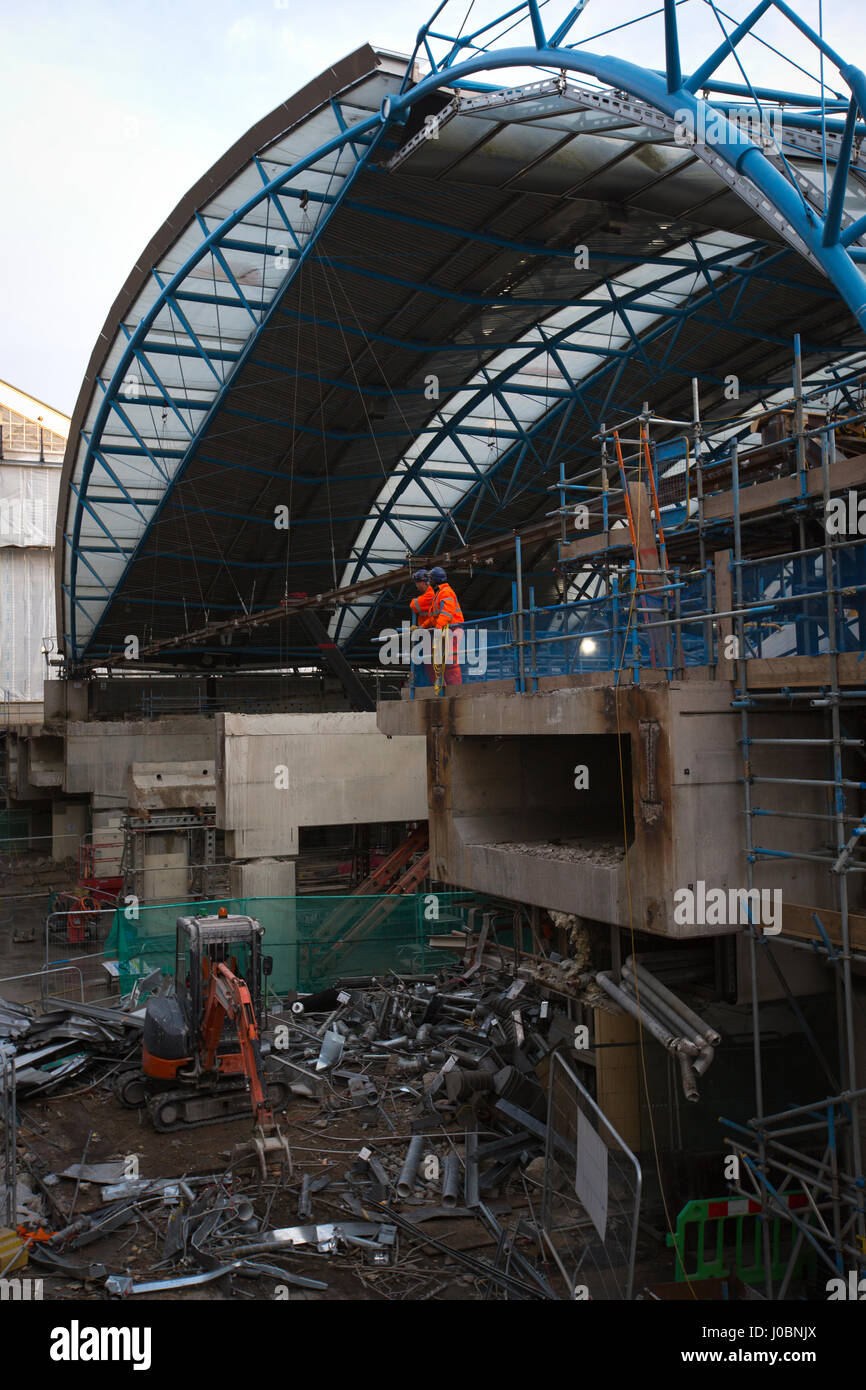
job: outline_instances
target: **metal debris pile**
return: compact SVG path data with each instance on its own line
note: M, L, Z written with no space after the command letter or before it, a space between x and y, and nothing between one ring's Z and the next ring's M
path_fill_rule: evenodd
M44 1012L37 1014L29 1007L0 999L0 1044L12 1055L19 1098L52 1093L63 1083L88 1071L103 1069L104 1062L125 1058L139 1045L143 1023L143 1010L49 999Z
M77 1163L54 1173L26 1140L19 1143L18 1209L31 1262L42 1271L76 1281L97 1297L151 1295L224 1280L215 1296L293 1297L456 1298L568 1298L542 1230L541 1208L547 1156L548 1084L552 1053L575 1046L576 1004L597 999L616 1011L608 974L591 970L588 950L575 959L516 957L483 932L463 942L462 962L432 975L350 980L314 995L292 996L264 1018L261 1045L266 1077L288 1086L287 1122L294 1162L251 1178L233 1167L228 1152L205 1157L209 1170L172 1177L130 1175L127 1162ZM143 1012L126 999L116 1007L56 1003L43 1015L0 1002L0 1043L14 1069L19 1099L40 1096L85 1065L101 1066L93 1083L110 1099L117 1073L139 1055ZM622 990L641 989L643 1006L664 1009L658 1025L692 1080L708 1066L717 1037L644 967L632 959L624 964ZM103 1242L102 1263L89 1263L77 1254ZM578 945L581 922L568 923ZM630 994L620 1007L636 1009Z
M546 1126L546 1057L563 1035L563 1011L553 1008L532 983L506 970L475 969L470 978L386 977L294 999L268 1019L262 1041L266 1072L290 1077L293 1168L253 1179L231 1170L174 1177L129 1177L123 1163L77 1163L52 1173L27 1144L24 1167L38 1207L30 1213L50 1229L27 1241L31 1262L41 1270L74 1279L96 1296L148 1295L221 1280L266 1281L254 1296L316 1296L336 1284L345 1298L346 1280L382 1298L489 1297L555 1298L537 1220ZM113 1028L94 1014L70 1011L52 1017L51 1028L97 1028L101 1048L128 1048L128 1017L117 1009ZM29 1018L15 1039L15 1047L46 1036L41 1021ZM111 1251L94 1264L77 1254L111 1238Z

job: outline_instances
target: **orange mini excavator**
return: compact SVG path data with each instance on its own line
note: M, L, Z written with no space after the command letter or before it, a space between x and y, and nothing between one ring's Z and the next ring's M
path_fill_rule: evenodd
M118 1095L128 1106L146 1104L156 1130L167 1132L223 1121L253 1109L255 1136L234 1159L257 1158L263 1173L274 1159L291 1170L290 1146L274 1121L273 1110L286 1103L290 1093L286 1082L265 1075L260 1042L262 975L269 975L273 963L261 954L263 927L251 917L231 915L223 907L215 917L177 919L175 994L151 996L146 1007L140 1068L119 1078Z

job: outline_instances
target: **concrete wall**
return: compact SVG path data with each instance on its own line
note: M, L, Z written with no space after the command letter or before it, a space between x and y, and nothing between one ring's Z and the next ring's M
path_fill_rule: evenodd
M215 764L213 758L194 762L176 762L168 766L163 763L133 763L128 771L127 782L128 807L133 811L174 811L213 806L215 797Z
M757 997L762 1003L786 998L785 990L768 957L770 953L791 992L797 997L831 992L835 989L836 969L826 958L780 941L770 940L766 946L759 945L756 960ZM745 931L736 940L738 1003L748 1005L752 999L752 976L750 942Z
M44 718L46 723L58 724L70 720L86 720L88 712L88 683L83 681L71 681L46 679L43 683L43 698Z
M123 841L120 812L115 810L95 810L92 814L92 839L99 876L118 877L121 872Z
M299 827L427 819L425 750L422 736L385 738L377 730L375 713L335 713L321 714L217 715L217 825L226 831L226 852L234 859L272 858L299 853Z
M182 902L189 897L189 860L188 841L186 835L167 832L146 835L145 844L142 896L145 903L166 902Z
M132 763L162 764L168 772L175 764L201 760L202 768L214 758L215 721L203 717L186 716L156 721L71 722L66 725L66 775L65 790L70 793L92 794L95 804L127 806L127 779Z
M24 754L23 758L19 760L19 796L27 795L31 789L48 788L61 788L64 783L64 741L57 735L38 733L34 730L28 738L21 741L20 747ZM29 784L28 789L24 789L24 776Z
M441 699L381 703L377 714L384 733L426 733L433 876L452 884L608 922L677 937L703 937L741 930L740 921L684 924L674 920L678 889L744 889L747 885L743 775L739 713L731 709L732 683L692 681L613 688L573 686L520 695L479 690ZM755 885L782 891L782 902L833 907L833 884L824 864L781 857L756 864ZM753 820L755 844L818 852L815 822L764 817ZM773 775L821 777L823 749L781 750L755 745L752 764ZM753 804L768 809L823 810L821 790L758 784L753 789ZM752 737L820 737L820 716L799 716L779 733L780 716L757 715L752 722ZM605 853L605 846L623 846L623 809L629 841L628 865ZM588 767L589 786L580 789L570 774L579 763ZM623 808L617 738L623 739Z

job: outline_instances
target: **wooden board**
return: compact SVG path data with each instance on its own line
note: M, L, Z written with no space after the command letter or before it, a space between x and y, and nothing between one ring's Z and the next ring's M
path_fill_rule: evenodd
M788 903L783 901L782 926L782 940L786 936L809 941L816 940L823 944L819 931L813 920L813 913L817 913L830 940L835 945L841 945L841 914L836 910ZM866 950L866 916L849 912L849 934L851 947L859 951Z
M801 687L813 689L831 684L830 659L826 656L791 656L774 658L753 658L747 661L747 687L757 689L778 689L783 686ZM838 659L839 685L866 688L866 660L861 653L841 653Z

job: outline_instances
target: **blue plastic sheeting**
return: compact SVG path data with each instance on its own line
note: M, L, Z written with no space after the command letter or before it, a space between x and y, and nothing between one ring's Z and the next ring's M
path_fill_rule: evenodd
M866 634L866 544L859 542L835 550L831 556L832 575L827 575L824 551L816 551L801 557L784 557L743 564L743 600L746 607L753 604L772 605L772 611L744 621L745 656L766 658L796 655L822 655L831 650L827 592L830 586L837 590L832 609L835 623L836 650L840 652L863 651Z

